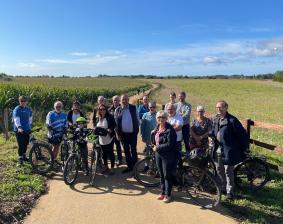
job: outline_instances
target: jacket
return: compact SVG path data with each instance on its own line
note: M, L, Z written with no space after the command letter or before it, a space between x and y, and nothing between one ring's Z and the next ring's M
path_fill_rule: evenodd
M248 137L246 131L238 119L234 116L228 113L227 113L224 119L220 122L220 116L217 116L213 119L212 134L217 140L217 134L219 131L219 138L216 142L216 147L221 147L223 154L223 164L228 165L235 165L244 160L245 156L245 151L248 147Z

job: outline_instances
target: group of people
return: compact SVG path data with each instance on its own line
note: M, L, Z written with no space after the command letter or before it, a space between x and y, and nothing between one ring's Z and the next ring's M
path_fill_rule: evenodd
M196 118L190 121L192 109L191 104L186 101L186 93L181 91L178 95L178 103L176 99L176 93L170 93L169 102L165 105L163 110L157 111L157 106L155 101L150 101L147 95L143 96L142 103L136 106L129 103L129 97L126 93L120 96L113 96L111 105L107 105L107 101L103 96L99 96L97 100L97 106L93 112L92 122L94 128L103 128L105 130L105 135L99 137L99 143L103 151L103 159L105 167L104 174L113 174L113 169L115 165L119 166L123 164L122 146L124 151L125 159L127 167L121 173L131 173L138 159L137 152L137 142L139 130L145 146L144 152L146 153L149 147L153 147L155 152L157 165L161 184L161 192L158 198L166 203L171 202L171 193L174 182L177 166L182 166L182 142L187 153L194 149L206 150L208 147L208 137L211 136L215 138L215 154L218 153L222 159L215 161L218 174L222 184L223 189L227 194L228 198L232 199L234 196L234 184L233 167L242 160L244 159L244 152L248 146L248 140L246 132L238 119L234 116L228 113L228 105L226 101L221 100L216 103L216 116L210 119L204 116L205 111L204 107L200 105L196 107ZM82 135L86 135L83 131L86 126L86 115L81 109L78 101L73 102L72 108L67 115L63 112L63 104L60 100L54 103L54 109L47 114L46 121L49 142L53 145L53 150L55 161L60 164L57 157L64 130L69 127L71 128L76 127L76 131ZM15 130L19 149L19 163L21 164L28 159L26 157L26 152L29 139L29 135L32 125L32 111L27 105L27 98L22 95L19 99L19 105L13 110L14 132ZM83 162L86 175L88 175L88 164L87 159L88 151L86 142L80 145ZM115 162L114 143L117 153L117 158ZM110 160L110 168L107 161Z

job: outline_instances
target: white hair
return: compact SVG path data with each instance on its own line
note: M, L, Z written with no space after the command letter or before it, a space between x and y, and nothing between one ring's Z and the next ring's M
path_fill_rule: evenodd
M165 117L167 121L168 115L164 110L161 110L157 112L156 117L156 118L161 117Z
M61 105L63 108L63 103L61 101L57 101L54 103L54 107L55 109L57 105Z
M200 106L197 106L196 111L205 111L204 107L202 105L198 105Z

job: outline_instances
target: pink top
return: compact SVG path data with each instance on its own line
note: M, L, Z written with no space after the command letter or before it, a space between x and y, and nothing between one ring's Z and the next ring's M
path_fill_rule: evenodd
M165 130L165 128L159 128L157 132L156 131L155 139L156 145L159 145L159 138L160 134L164 132Z

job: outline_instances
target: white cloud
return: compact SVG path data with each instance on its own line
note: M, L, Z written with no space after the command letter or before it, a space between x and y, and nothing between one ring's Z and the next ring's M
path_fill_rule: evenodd
M254 55L260 57L267 57L274 56L276 52L277 51L275 51L271 49L254 49L253 52Z
M203 62L206 64L220 64L224 63L219 57L209 56L205 57L204 56Z
M24 63L20 62L19 64L18 62L18 66L24 68L33 68L37 67L37 65L33 63Z
M85 52L72 52L74 53L69 53L73 56L86 56L89 54Z

